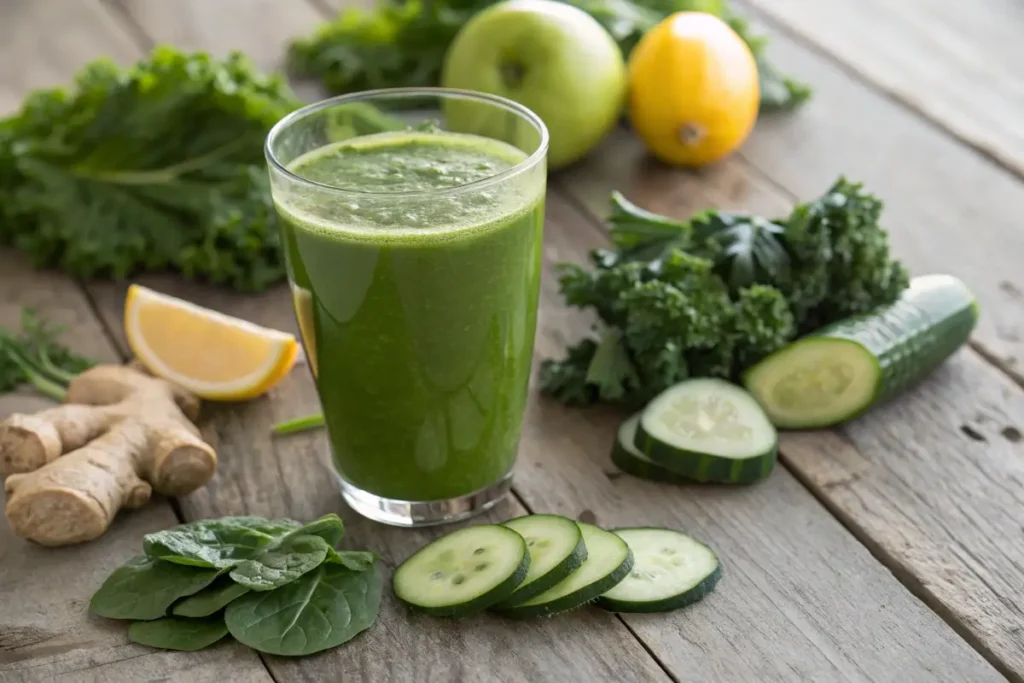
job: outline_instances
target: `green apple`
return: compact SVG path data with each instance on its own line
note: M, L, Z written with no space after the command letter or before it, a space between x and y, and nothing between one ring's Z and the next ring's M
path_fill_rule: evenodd
M597 145L610 131L621 115L627 91L627 73L621 52L613 39L595 19L576 7L553 0L508 0L485 9L473 17L460 31L446 54L442 82L445 87L472 90L499 95L518 102L535 112L546 124L550 137L548 164L550 168L559 168L579 159ZM478 127L477 133L489 134Z

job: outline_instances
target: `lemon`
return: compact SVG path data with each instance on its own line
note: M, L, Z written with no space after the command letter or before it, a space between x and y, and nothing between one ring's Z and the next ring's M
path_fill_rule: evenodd
M717 161L737 149L749 135L757 118L760 96L757 67L753 54L740 36L722 20L710 14L698 12L679 12L668 17L645 34L633 51L628 65L630 82L629 115L631 125L653 154L667 163L688 166L699 166Z
M187 389L202 398L216 400L242 400L260 395L280 381L291 369L297 357L299 346L293 335L255 325L137 285L131 285L126 298L124 325L129 345L137 358L152 373Z

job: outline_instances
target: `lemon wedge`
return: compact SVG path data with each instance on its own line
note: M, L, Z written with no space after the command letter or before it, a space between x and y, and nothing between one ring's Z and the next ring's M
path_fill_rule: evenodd
M153 374L186 388L201 398L213 400L244 400L263 394L289 373L298 355L299 345L293 335L253 324L138 285L131 285L126 296L124 326L129 345L137 358Z

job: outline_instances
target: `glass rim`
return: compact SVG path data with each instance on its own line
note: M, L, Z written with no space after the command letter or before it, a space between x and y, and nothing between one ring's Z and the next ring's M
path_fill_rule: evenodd
M470 191L498 183L514 176L534 166L545 157L549 144L549 131L540 117L526 106L501 96L471 90L437 87L401 87L369 90L335 96L302 106L279 120L267 134L264 146L265 155L272 167L293 181L324 191L340 195L404 198L434 197ZM420 190L401 192L382 192L342 188L306 178L291 171L278 158L271 147L279 135L298 120L322 110L344 103L384 98L397 98L410 96L454 96L500 106L521 116L532 124L540 135L540 141L536 150L519 163L494 175L454 187L431 190Z

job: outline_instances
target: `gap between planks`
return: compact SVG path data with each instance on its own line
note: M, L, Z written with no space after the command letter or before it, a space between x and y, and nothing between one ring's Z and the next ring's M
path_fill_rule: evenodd
M1024 171L1016 165L946 124L943 120L917 105L913 99L901 95L897 90L879 83L853 64L830 52L827 47L757 6L751 5L747 0L738 0L745 14L753 17L837 67L853 79L869 87L886 99L917 116L926 125L954 139L959 143L995 166L1024 182ZM767 49L770 57L771 44ZM793 74L798 79L800 74Z

